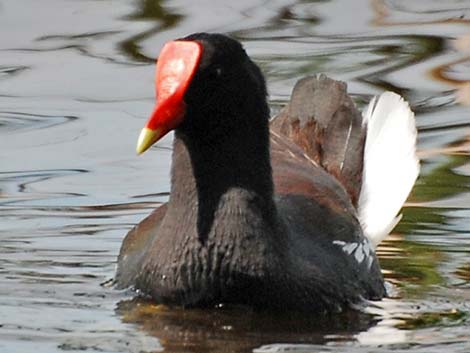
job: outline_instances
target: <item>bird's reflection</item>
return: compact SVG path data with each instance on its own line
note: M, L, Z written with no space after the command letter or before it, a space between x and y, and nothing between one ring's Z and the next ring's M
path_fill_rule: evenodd
M254 349L264 345L281 343L310 344L322 344L332 340L353 340L355 335L368 329L376 324L377 320L374 316L358 311L350 311L340 315L326 316L297 313L284 314L263 312L258 312L246 307L220 307L212 309L193 309L171 308L156 304L146 299L136 298L131 300L120 301L116 310L123 322L136 325L147 334L158 338L165 351L172 352L250 352Z

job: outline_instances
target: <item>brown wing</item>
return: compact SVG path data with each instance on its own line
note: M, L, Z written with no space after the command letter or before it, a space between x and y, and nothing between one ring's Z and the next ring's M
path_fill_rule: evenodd
M301 148L274 132L271 132L271 154L273 173L273 178L276 194L283 195L303 195L319 204L328 208L335 212L342 213L346 212L352 214L356 213L350 198L343 185L334 178L305 153Z
M115 283L118 288L126 288L135 284L136 277L141 268L141 264L147 253L145 250L149 248L151 243L156 235L158 227L166 212L167 204L163 204L154 211L142 221L133 228L126 236L121 246L120 253L118 259L118 265L115 278Z
M346 190L354 206L356 206L361 187L364 148L366 128L362 123L362 117L347 93L345 83L333 80L323 75L315 77L307 77L298 81L294 89L289 103L271 123L271 131L279 135L279 140L283 137L300 147L307 157L337 179Z

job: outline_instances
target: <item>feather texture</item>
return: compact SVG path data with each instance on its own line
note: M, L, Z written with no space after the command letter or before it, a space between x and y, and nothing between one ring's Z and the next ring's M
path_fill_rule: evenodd
M319 75L314 77L307 77L298 81L293 91L291 99L288 105L271 123L271 129L276 132L287 137L303 149L307 156L336 178L346 190L352 201L353 205L357 205L362 179L363 156L364 142L366 133L362 117L347 93L347 85L343 82L334 80L324 75Z
M376 246L383 240L399 221L398 213L406 200L418 176L420 167L418 158L416 154L416 141L417 135L414 114L410 109L408 103L400 96L391 92L386 92L371 101L363 114L363 122L367 127L361 190L358 204L359 218L365 233Z

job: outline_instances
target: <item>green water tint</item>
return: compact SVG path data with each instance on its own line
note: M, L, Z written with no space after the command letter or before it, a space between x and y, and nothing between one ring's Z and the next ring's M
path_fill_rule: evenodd
M339 0L325 1L153 1L149 0L75 1L50 0L47 4L31 0L25 2L3 1L0 6L0 107L0 352L156 352L283 352L466 353L470 351L470 178L469 107L456 103L456 92L469 77L464 58L469 56L453 43L468 34L467 6L461 2ZM257 313L245 308L222 308L199 310L161 308L129 291L120 292L100 284L112 278L121 241L127 231L168 198L171 138L166 139L146 156L137 158L134 151L136 138L154 104L154 63L163 42L198 31L220 31L238 37L266 75L274 114L286 102L294 84L301 76L324 72L345 82L361 107L386 88L405 95L417 115L422 171L399 223L391 236L379 248L380 261L393 296L355 312L329 317Z
M452 255L448 244L439 244L441 237L445 238L448 234L455 231L446 230L445 226L452 216L452 210L460 207L450 209L446 207L426 207L428 202L452 198L454 196L470 192L470 177L454 171L457 168L470 163L470 154L451 154L449 155L441 155L427 173L422 173L413 190L410 200L413 204L422 204L423 206L412 206L403 208L403 218L394 231L399 234L409 234L407 236L392 242L392 246L401 250L394 256L389 256L381 259L382 268L392 271L391 278L396 279L403 296L417 298L424 296L435 288L448 285L446 278L442 276L439 266L444 262L448 261ZM413 240L413 234L425 235L431 239L436 236L436 245L431 242L422 243ZM455 273L460 273L460 277L465 281L465 271L468 267L468 263ZM459 146L458 141L452 146ZM426 164L427 159L421 163Z
M452 310L448 312L428 313L422 314L415 318L410 319L406 320L404 324L397 325L399 328L409 330L423 328L442 326L449 327L461 325L467 322L470 318L469 314L458 310Z

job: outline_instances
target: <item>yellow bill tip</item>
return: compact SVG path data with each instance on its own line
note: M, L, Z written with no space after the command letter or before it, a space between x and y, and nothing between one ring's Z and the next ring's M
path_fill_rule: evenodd
M159 129L154 130L147 128L143 128L139 136L136 149L137 154L139 155L146 151L149 148L156 142L157 142L160 137L162 137L161 130Z

